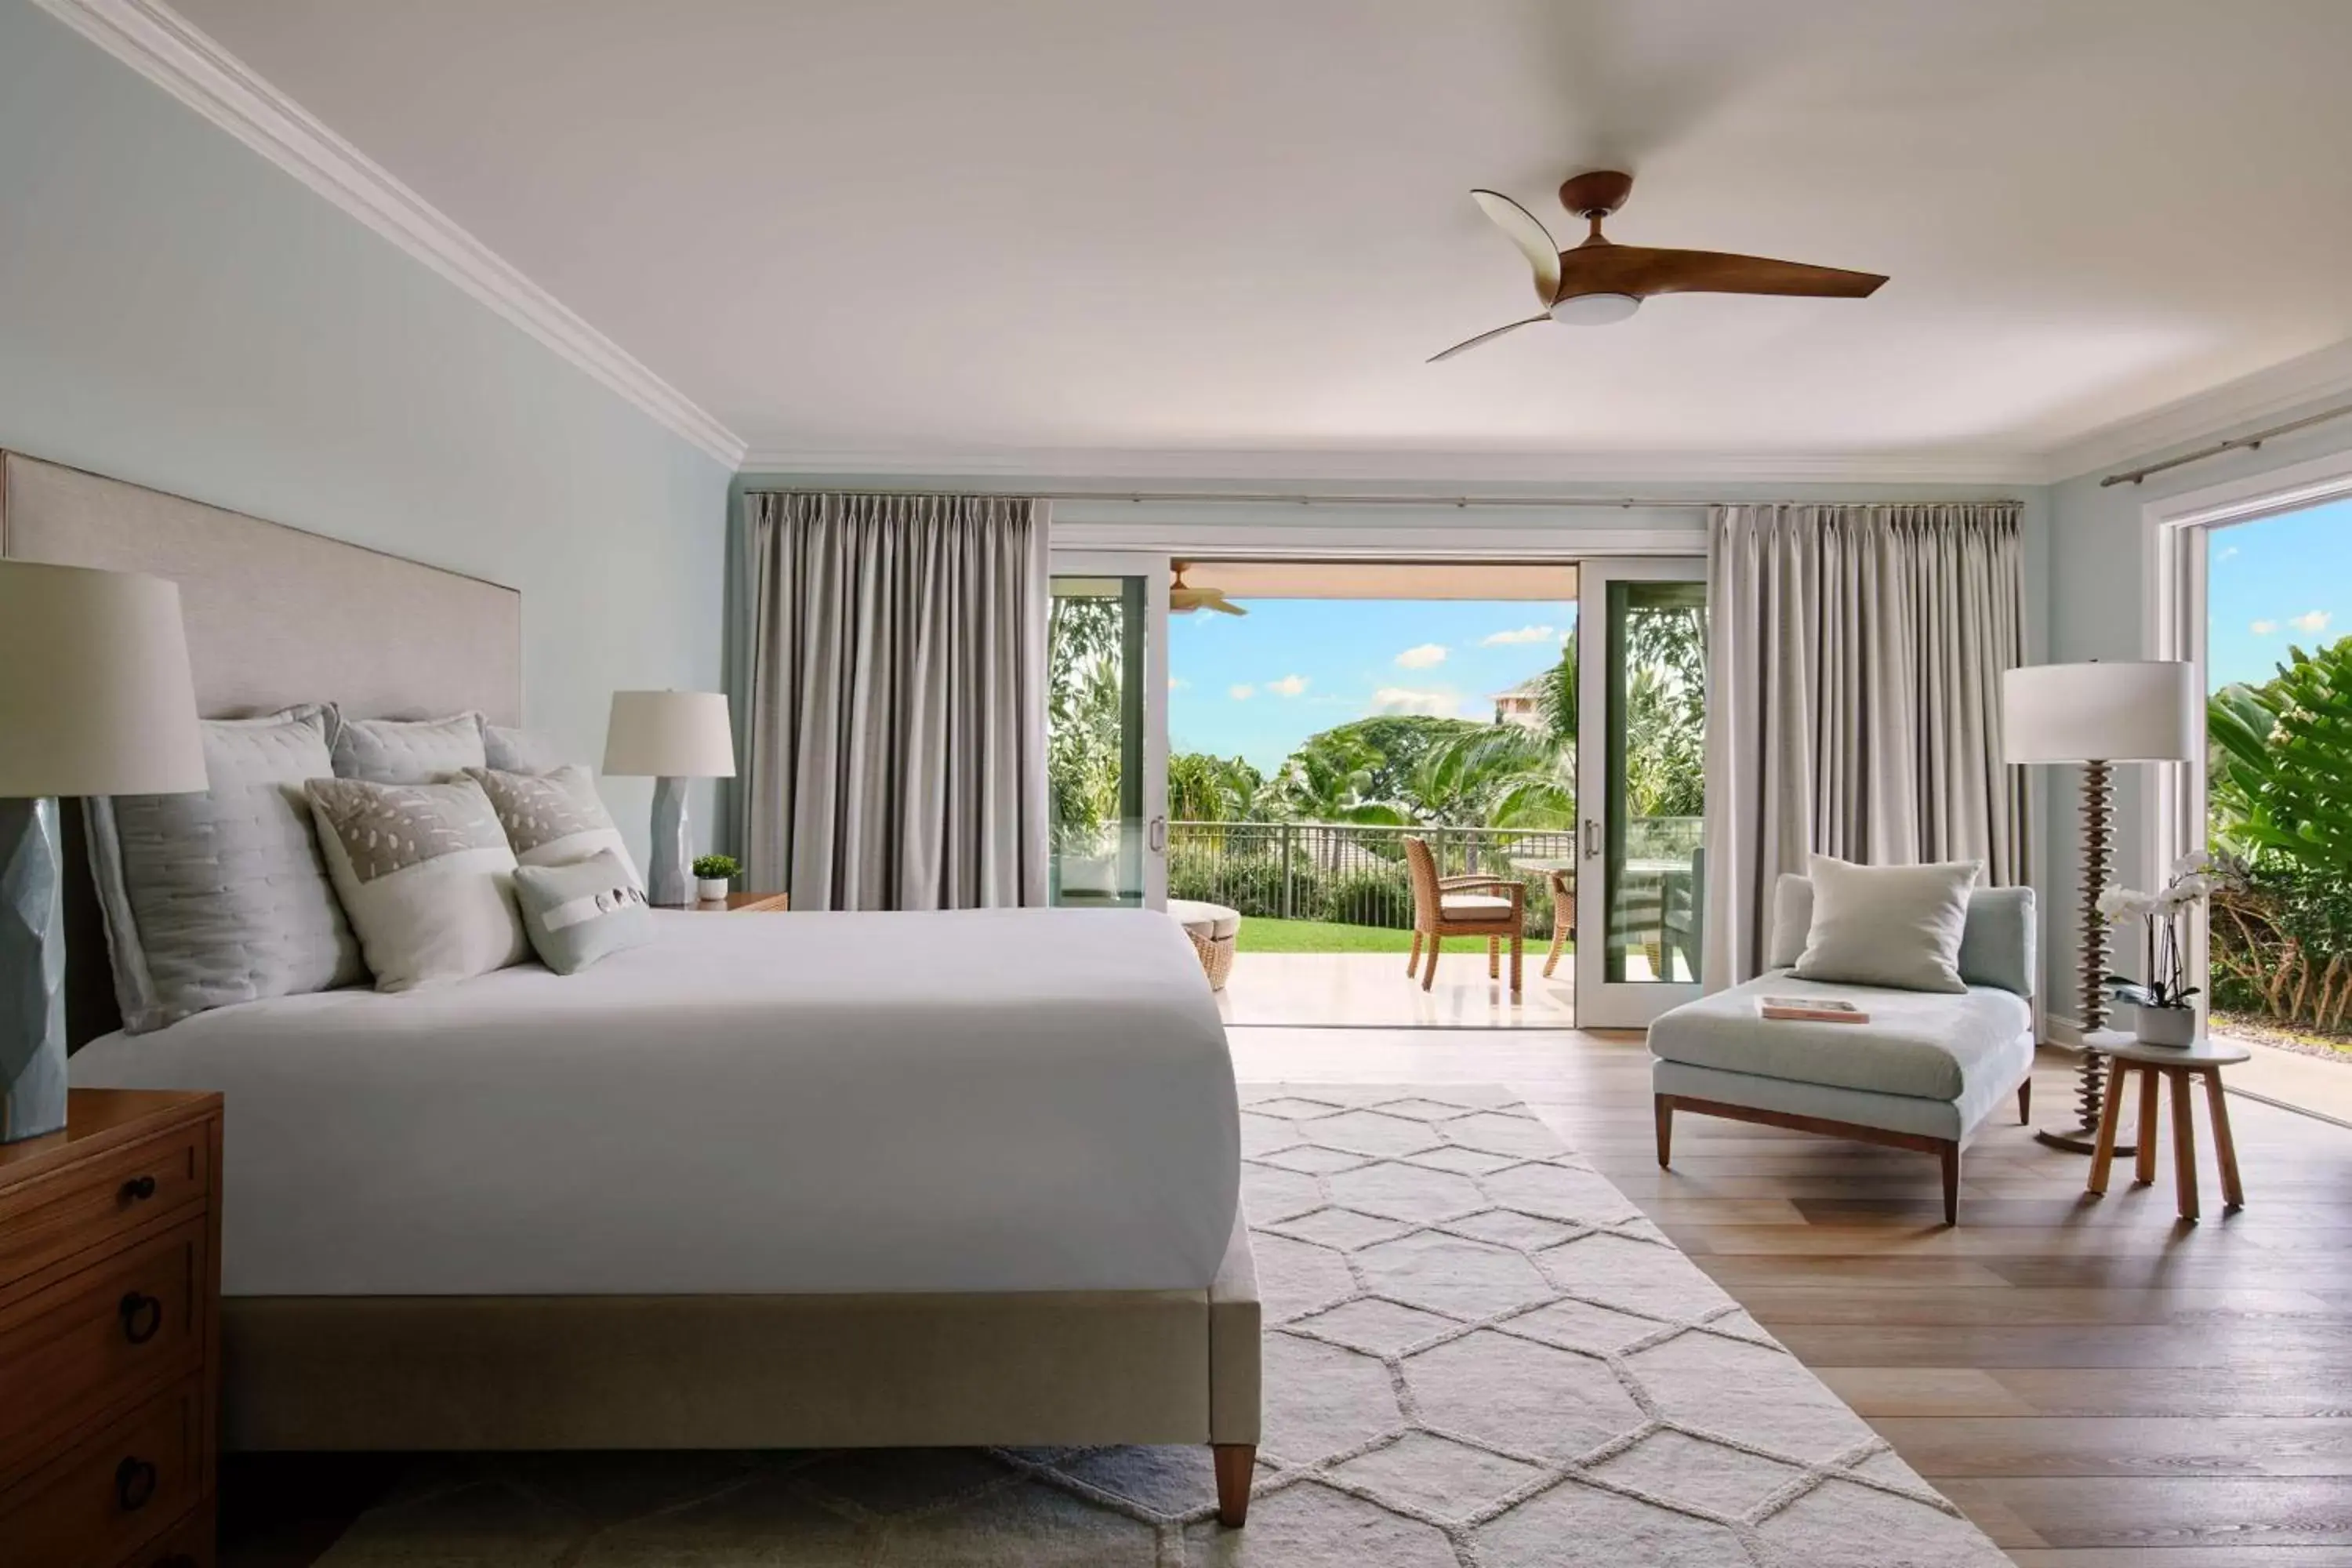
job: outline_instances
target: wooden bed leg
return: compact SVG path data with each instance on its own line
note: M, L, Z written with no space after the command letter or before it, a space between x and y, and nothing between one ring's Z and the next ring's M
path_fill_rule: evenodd
M2031 1072L2020 1084L2017 1090L2017 1095L2020 1121L2021 1125L2031 1125L2030 1110L2032 1088Z
M1242 1528L1246 1522L1257 1447L1253 1444L1212 1444L1218 1498L1218 1522L1227 1528Z
M1654 1109L1657 1159L1661 1168L1670 1168L1671 1146L1675 1102L1671 1096L1662 1094L1654 1096Z
M1960 1163L1960 1146L1956 1141L1939 1144L1938 1152L1941 1168L1945 1224L1948 1226L1957 1226Z

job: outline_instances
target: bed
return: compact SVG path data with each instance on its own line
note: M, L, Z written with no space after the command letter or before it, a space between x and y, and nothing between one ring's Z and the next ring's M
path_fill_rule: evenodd
M352 989L226 1006L143 1036L120 1034L107 1016L102 942L80 889L68 901L78 1086L216 1089L227 1097L223 1252L226 1444L242 1450L1207 1444L1216 1448L1220 1519L1243 1521L1260 1414L1258 1289L1237 1202L1238 1140L1230 1057L1192 950L1173 922L1145 911L998 910L932 914L661 915L656 942L566 978L530 965L401 996ZM339 697L360 717L481 710L503 723L520 720L519 599L509 591L84 473L0 455L0 553L154 573L180 580L201 703L216 714ZM320 616L279 604L375 605L397 589L403 613Z

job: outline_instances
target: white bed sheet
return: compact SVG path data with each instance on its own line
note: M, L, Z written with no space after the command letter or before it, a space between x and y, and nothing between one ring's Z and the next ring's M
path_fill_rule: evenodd
M1223 1028L1190 942L1166 916L1141 911L987 910L944 913L656 914L657 940L565 978L531 964L443 988L388 995L353 989L221 1008L147 1035L95 1040L72 1059L76 1086L218 1089L226 1098L224 1290L232 1295L661 1294L1194 1289L1209 1284L1227 1247L1238 1197L1238 1136L1234 1081Z

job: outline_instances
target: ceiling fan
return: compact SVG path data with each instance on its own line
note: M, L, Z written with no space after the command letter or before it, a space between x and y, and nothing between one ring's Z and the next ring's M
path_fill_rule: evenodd
M1589 236L1574 248L1562 251L1538 219L1510 198L1489 189L1471 192L1484 212L1520 248L1533 267L1536 292L1544 312L1485 332L1432 356L1434 363L1519 329L1549 321L1573 325L1603 325L1629 318L1650 295L1698 291L1719 293L1864 298L1888 280L1885 276L1731 253L1620 246L1602 236L1601 220L1623 205L1632 189L1633 177L1619 171L1592 171L1571 177L1559 188L1562 206L1589 224Z
M1246 616L1247 610L1231 602L1221 590L1212 587L1192 587L1186 584L1183 576L1190 563L1179 561L1171 563L1174 574L1169 595L1169 607L1172 613L1187 614L1204 609L1234 616Z

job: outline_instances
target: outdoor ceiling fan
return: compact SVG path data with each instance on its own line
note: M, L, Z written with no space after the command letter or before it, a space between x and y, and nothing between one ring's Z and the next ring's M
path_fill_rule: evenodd
M1187 614L1204 609L1234 616L1244 616L1248 613L1244 608L1231 602L1221 590L1212 587L1192 587L1186 584L1183 576L1190 563L1179 561L1172 563L1173 578L1169 595L1169 606L1171 613Z
M1599 325L1626 320L1652 295L1677 292L1859 298L1868 296L1888 279L1881 275L1731 253L1620 246L1602 236L1601 221L1625 204L1633 178L1619 171L1592 171L1571 177L1559 188L1562 206L1589 224L1589 236L1573 249L1562 250L1538 219L1507 195L1485 188L1471 192L1484 212L1519 247L1533 268L1536 291L1544 312L1479 334L1433 356L1435 363L1526 326L1549 321L1573 325Z

